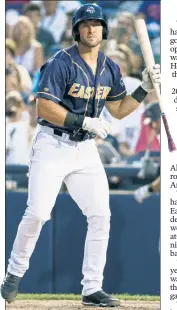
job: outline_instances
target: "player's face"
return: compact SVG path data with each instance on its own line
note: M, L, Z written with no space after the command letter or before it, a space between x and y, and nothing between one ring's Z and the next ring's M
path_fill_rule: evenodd
M132 34L133 30L134 32L134 28L133 19L131 17L126 15L127 14L121 13L117 21L117 26L119 34L120 32L120 36L122 36L128 34Z
M40 21L40 13L37 11L30 11L26 13L26 16L30 19L33 24L35 28L39 25Z
M89 47L95 47L100 44L100 43L102 40L103 27L100 21L98 20L88 20L84 21L83 21L79 24L79 28L78 28L80 35L80 39L81 43Z
M151 128L155 130L157 133L158 135L160 132L160 120L155 121L151 122Z
M43 3L45 10L48 15L50 15L54 14L57 8L58 2L59 4L58 0L51 0L53 1L49 0L45 0L44 2L43 0Z

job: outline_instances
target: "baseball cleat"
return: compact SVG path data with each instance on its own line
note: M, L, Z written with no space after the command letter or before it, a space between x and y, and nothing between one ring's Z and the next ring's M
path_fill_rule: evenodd
M13 302L15 299L17 295L18 291L18 286L21 279L21 278L16 276L9 273L8 272L1 286L1 294L2 298L3 298L9 303Z
M82 304L85 306L89 306L94 307L92 306L107 307L116 307L120 306L120 301L118 299L114 298L106 293L102 290L100 290L88 296L82 296Z

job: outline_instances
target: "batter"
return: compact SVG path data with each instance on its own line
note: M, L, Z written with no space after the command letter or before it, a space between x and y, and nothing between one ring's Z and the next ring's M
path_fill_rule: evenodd
M94 137L97 135L104 139L110 133L110 124L98 118L105 104L105 106L114 118L120 119L131 113L137 108L149 91L154 90L147 68L143 73L143 82L131 95L127 95L120 71L119 66L99 51L101 40L107 39L108 33L107 21L100 7L95 4L84 4L73 14L73 34L76 44L66 49L60 50L42 66L37 96L37 107L39 130L34 140L29 167L29 182L27 208L20 224L10 257L6 276L1 287L1 294L6 301L11 302L15 299L18 291L18 284L29 266L29 262L44 223L50 219L50 215L62 183L64 181L71 196L75 201L82 212L87 218L88 225L83 262L82 301L83 305L97 305L105 307L119 306L119 300L112 297L102 290L103 273L106 261L106 255L109 237L110 223L109 192L107 178L96 147ZM151 71L151 77L155 83L159 83L160 77L160 67L156 65Z

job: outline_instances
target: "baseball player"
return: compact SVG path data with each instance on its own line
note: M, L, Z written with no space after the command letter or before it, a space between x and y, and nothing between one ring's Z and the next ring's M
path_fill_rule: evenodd
M152 134L150 134L147 149L145 153L147 152L149 158L150 153L150 149L152 145L152 137L154 141L155 138L158 140L160 132L160 120L161 114L159 104L156 102L154 102L150 104L147 104L144 114L144 124L148 125L150 127ZM156 193L160 192L160 176L150 183L140 187L136 190L135 189L134 196L135 198L139 203L143 203L144 200L154 193ZM144 178L146 175L147 167L143 167L142 174L144 174ZM146 161L144 164L146 165Z
M134 194L135 195L135 199L140 203L143 203L144 199L148 198L148 197L154 193L158 193L160 190L160 175L159 177L155 179L152 183L145 185L137 189Z
M153 89L152 81L159 84L160 76L160 68L156 64L151 70L151 79L147 69L143 73L143 83L130 95L126 95L126 91L118 65L99 51L101 41L107 39L108 35L107 19L103 14L101 7L95 4L84 4L73 13L73 36L76 42L73 46L59 51L42 66L37 96L37 108L39 129L33 144L29 169L29 186L27 208L20 224L10 257L6 276L1 287L1 295L7 302L11 302L15 299L18 289L18 284L29 266L29 262L44 223L50 219L50 215L62 183L64 180L70 194L78 205L82 212L87 218L88 225L83 262L82 299L83 305L93 306L114 307L119 305L119 300L112 297L102 290L103 272L106 261L106 256L109 237L110 223L109 192L107 178L96 147L94 137L97 135L104 139L110 132L110 124L98 118L104 106L104 104L113 117L120 119L131 113L140 105L147 93Z

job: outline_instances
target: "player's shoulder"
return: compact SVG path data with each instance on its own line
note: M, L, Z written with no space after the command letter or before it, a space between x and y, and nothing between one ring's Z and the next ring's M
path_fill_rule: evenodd
M72 61L73 57L75 54L75 46L70 46L70 47L62 49L56 53L53 57L54 57L54 59L61 61L63 61L65 64L66 65L70 67L72 65Z
M49 66L55 68L57 71L57 68L64 69L69 72L72 65L72 58L70 53L72 53L72 46L66 49L62 49L58 51L47 60L41 68L41 72L46 66Z
M54 55L48 59L44 65L44 66L47 65L53 66L57 68L57 65L64 66L66 66L66 63L62 57L61 58L60 51L56 53Z

